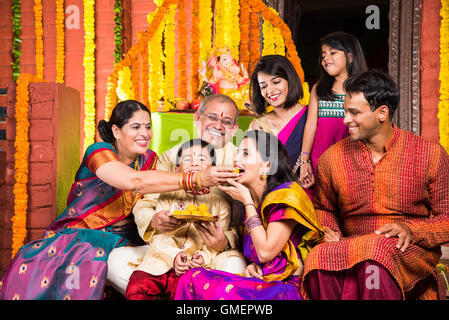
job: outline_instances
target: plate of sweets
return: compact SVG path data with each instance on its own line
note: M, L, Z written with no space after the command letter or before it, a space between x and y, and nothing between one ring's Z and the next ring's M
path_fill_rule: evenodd
M174 210L172 217L177 219L182 220L189 222L199 222L203 221L208 222L212 222L217 221L218 218L210 213L207 204L201 202L198 206L191 204L184 210Z

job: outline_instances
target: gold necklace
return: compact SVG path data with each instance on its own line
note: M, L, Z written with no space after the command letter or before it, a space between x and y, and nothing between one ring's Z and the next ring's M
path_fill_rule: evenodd
M122 196L124 208L124 212L125 216L126 216L130 214L132 209L135 205L137 201L140 197L141 195L132 191L122 191ZM139 159L136 159L134 165L134 170L139 171L140 171ZM129 201L128 198L132 198Z

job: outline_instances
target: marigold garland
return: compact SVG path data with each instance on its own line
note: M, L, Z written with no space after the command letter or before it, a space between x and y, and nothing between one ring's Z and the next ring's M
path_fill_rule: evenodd
M120 102L121 101L128 100L130 99L135 100L134 93L132 86L131 75L131 71L129 67L123 67L119 72L116 91L117 96ZM109 114L105 114L105 118L109 119Z
M138 55L132 60L131 69L131 78L132 86L134 94L134 99L136 100L140 100L140 66L141 68L140 61L140 55Z
M199 5L199 1L192 1L192 25L190 43L191 62L190 83L190 90L192 98L194 98L199 89L199 72L200 64L199 57L200 59L199 40L199 34L200 30L199 25L199 12L200 10Z
M142 100L143 104L149 107L150 106L149 97L149 80L150 82L149 73L149 54L148 50L145 50L145 51L141 53L141 65L142 87ZM138 32L139 39L142 36L143 32Z
M258 12L250 12L250 39L249 43L250 51L250 63L247 71L251 74L255 66L259 60L261 55L260 50L260 17Z
M65 21L64 0L56 0L56 82L60 83L64 83L65 69L65 24L64 26Z
M34 6L33 11L34 9L35 25L35 60L36 76L43 79L44 68L43 37L42 14L43 7L42 6L42 0L34 0Z
M294 43L291 36L291 32L289 28L282 20L279 16L272 11L260 0L247 0L252 10L256 12L260 12L262 18L269 20L273 26L279 30L284 40L286 52L286 56L291 62L295 68L300 79L302 83L304 92L304 97L300 102L304 104L308 104L309 90L309 86L304 81L304 72L301 66L301 61L299 57Z
M84 56L83 60L84 72L84 134L83 153L87 148L88 146L94 142L96 126L95 117L96 110L95 109L95 15L94 17L95 9L95 0L83 0L84 8Z
M291 38L291 32L275 11L266 6L261 0L240 0L217 0L215 4L218 11L219 7L219 2L223 2L225 8L234 7L238 10L233 10L234 18L224 19L216 14L215 19L216 32L215 36L216 46L225 36L223 30L230 27L232 19L236 19L232 26L236 26L238 31L233 33L230 42L237 43L236 48L240 47L240 61L250 73L260 57L260 18L267 20L272 26L271 31L265 35L272 38L271 42L275 43L274 48L276 54L285 54L295 67L303 85L304 97L300 102L304 104L308 103L310 93L308 84L304 80L304 73L294 44ZM149 26L137 43L126 53L124 58L114 66L114 70L109 79L105 114L108 115L117 102L116 92L118 84L118 73L125 67L130 67L134 58L140 54L143 58L149 42L155 35L162 21L164 25L164 53L162 57L165 73L164 100L174 97L174 84L176 63L174 50L175 34L174 29L176 28L174 12L177 8L178 16L178 56L177 73L179 81L179 96L187 97L186 42L179 39L187 39L185 23L186 19L185 8L185 0L165 0L157 10ZM199 55L202 61L207 60L212 43L211 36L207 38L209 28L212 24L211 0L199 0L199 44L200 48ZM242 6L240 13L240 21L237 16L239 11L239 2ZM151 84L157 80L149 80ZM193 92L193 85L189 88ZM246 47L250 50L242 50Z
M27 185L28 181L28 158L30 149L29 134L29 129L30 125L29 118L29 84L32 82L43 82L44 80L29 74L21 74L17 79L15 111L16 131L15 143L14 144L16 150L14 155L15 163L15 183L13 188L14 198L14 215L11 220L12 222L12 257L14 257L18 250L23 246L27 233L26 225L28 201Z
M238 58L239 54L240 34L239 19L239 15L240 9L239 0L216 0L215 5L215 36L214 47L222 47L226 45L230 48L233 56Z
M199 24L200 24L199 28L200 30L199 35L200 57L201 62L207 62L209 55L209 53L212 47L212 21L213 17L212 6L212 0L200 0L199 7Z
M186 15L185 0L179 0L178 5L178 48L179 52L178 57L178 63L179 85L179 95L184 98L187 98L188 91L187 84L187 75L186 68L187 64L186 60L187 52L187 42Z
M165 0L159 9L156 15L149 26L145 32L135 45L127 52L122 60L114 65L114 69L112 73L108 78L108 92L106 96L106 102L105 115L107 115L106 119L108 119L112 109L116 105L117 101L116 91L118 83L118 76L119 72L122 68L131 66L131 63L134 58L145 50L147 50L148 42L153 36L155 31L161 23L170 6L176 2L176 0Z
M296 47L293 41L291 36L291 32L289 28L282 20L279 16L275 14L260 0L248 0L250 6L253 11L260 12L263 18L270 21L274 27L278 28L285 42L286 52L286 57L291 61L297 72L302 82L304 78L304 72L301 66L301 61L298 57Z
M250 15L249 6L246 0L241 0L240 3L240 63L244 65L248 69L250 59L249 44L250 33L249 32Z
M167 13L164 18L164 56L165 78L164 98L166 102L170 98L175 97L175 92L174 85L176 76L175 71L175 50L172 49L176 46L175 33L175 28L176 6L175 4L171 4L169 8Z
M163 54L162 42L164 23L160 23L155 32L153 36L150 40L148 45L149 55L149 67L150 71L149 78L149 104L151 112L158 111L159 107L159 101L164 94L163 90L164 86L164 81L163 68L162 64L164 59ZM147 19L150 25L151 22L157 14L158 8L155 11L148 15Z
M263 43L262 56L274 54L285 55L285 47L283 38L279 30L272 25L267 19L263 19L262 33L263 35ZM270 9L274 14L278 15L277 11L271 7Z
M440 71L439 75L440 85L439 93L440 93L438 108L440 143L448 152L449 150L449 0L442 0L440 12L441 19L440 32Z

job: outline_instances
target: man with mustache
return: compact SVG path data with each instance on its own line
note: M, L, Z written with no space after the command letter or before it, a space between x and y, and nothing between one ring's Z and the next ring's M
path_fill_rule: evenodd
M349 136L329 148L318 160L315 207L325 230L325 241L312 249L306 259L302 295L312 299L348 300L395 299L437 299L434 271L441 255L441 245L449 241L449 156L440 144L418 136L408 131L400 129L391 121L399 101L399 91L393 80L387 75L374 71L366 71L347 80L344 85L346 93L344 122L349 128Z
M194 123L198 130L199 138L211 144L215 148L216 166L212 170L220 170L220 166L233 166L234 158L237 148L231 141L237 131L239 111L237 105L230 97L220 94L205 97L194 116ZM172 217L170 211L161 211L154 213L154 208L159 194L148 194L137 202L133 210L134 218L140 229L146 225L147 230L155 229L161 232L169 232L175 230L185 223ZM113 287L121 293L125 292L128 280L124 275L129 273L129 277L133 270L127 266L123 266L124 260L136 262L148 249L148 245L138 247L123 247L113 251L108 260L108 265L113 266L108 272L108 277ZM227 230L222 230L218 223L196 224L198 231L203 238L204 243L209 247L221 252L227 249L236 248L239 238L235 228L231 227ZM173 172L176 167L176 160L179 144L161 154L156 165L156 170ZM246 266L245 262L234 257L229 259L230 272L242 272ZM216 188L212 192L217 192L228 200L232 201L228 196ZM124 268L129 268L128 272L122 272ZM114 270L122 269L119 273Z

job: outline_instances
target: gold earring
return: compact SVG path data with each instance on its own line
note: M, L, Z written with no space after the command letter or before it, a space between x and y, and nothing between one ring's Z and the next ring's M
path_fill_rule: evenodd
M267 174L265 173L264 172L261 176L262 179L265 180L267 179Z

